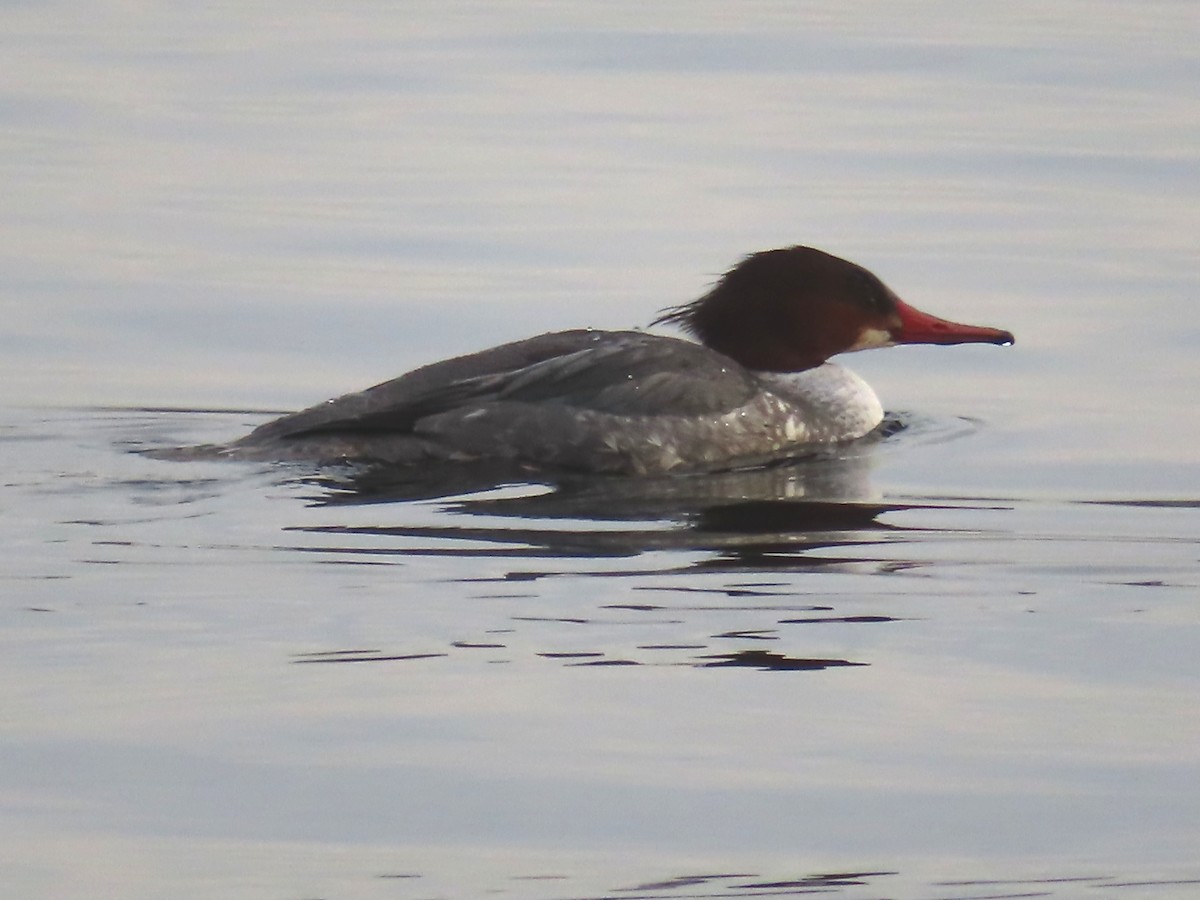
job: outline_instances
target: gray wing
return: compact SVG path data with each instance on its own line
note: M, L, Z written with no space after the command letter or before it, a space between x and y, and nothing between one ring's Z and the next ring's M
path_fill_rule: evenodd
M244 440L254 443L336 433L371 434L411 434L423 418L505 404L530 404L621 416L701 416L722 414L744 405L761 386L737 364L691 342L640 333L579 330L544 335L427 366L359 393L350 394L260 426Z

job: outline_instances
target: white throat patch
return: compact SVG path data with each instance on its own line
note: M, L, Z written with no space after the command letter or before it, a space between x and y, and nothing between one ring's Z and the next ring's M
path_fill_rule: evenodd
M894 342L890 333L884 329L867 328L862 332L858 341L847 350L854 351L892 346Z

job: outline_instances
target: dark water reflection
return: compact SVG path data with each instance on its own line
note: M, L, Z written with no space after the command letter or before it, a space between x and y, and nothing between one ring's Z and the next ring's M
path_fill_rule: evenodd
M511 877L507 885L493 885L490 891L503 894L535 882L557 886L556 900L712 900L720 898L827 896L881 900L892 896L902 873L891 871L844 871L788 877L769 876L743 871L712 871L688 873L614 887L601 893L576 894L572 892L570 875L532 875ZM922 886L929 893L920 895L944 900L1015 900L1019 898L1116 897L1145 897L1148 890L1171 893L1171 889L1185 890L1200 884L1200 879L1151 879L1131 881L1112 876L1064 875L1035 878L987 878L932 882ZM423 876L415 873L379 875L381 879L410 881L415 889Z
M895 527L878 520L884 513L917 507L910 504L885 504L851 500L808 499L805 493L772 500L771 488L792 471L687 477L677 484L638 484L635 480L581 481L544 485L510 486L511 496L456 499L442 507L448 518L483 518L490 524L439 526L331 526L300 528L296 530L366 535L419 536L526 545L529 555L588 557L633 556L653 550L708 550L752 554L815 549L831 541L841 543L846 532L894 531ZM640 523L649 527L620 529L594 527L602 523ZM799 482L787 476L786 485L795 488ZM338 493L337 504L345 503L345 493ZM550 526L568 520L570 527ZM373 495L367 502L382 502ZM463 552L450 547L446 553Z
M651 575L768 573L793 575L810 571L855 571L869 565L891 569L905 565L876 557L868 551L877 543L898 541L907 529L880 519L887 513L950 508L937 504L879 503L870 482L870 468L881 441L905 430L898 419L875 440L821 451L774 466L726 472L654 478L541 474L531 483L528 474L481 466L413 471L352 466L335 467L297 478L313 508L335 514L357 508L377 521L389 519L389 505L440 497L438 524L327 524L287 526L288 533L323 536L321 545L289 544L286 550L344 560L398 561L414 556L517 561L563 560L572 575L629 580ZM836 657L801 656L750 646L728 652L714 652L730 644L781 640L778 625L831 624L877 625L899 620L894 616L880 615L813 615L781 619L765 627L716 632L697 643L691 626L679 623L691 641L642 645L616 654L602 647L568 652L538 651L537 656L571 666L662 665L683 654L675 664L780 671L815 671L867 663ZM766 584L701 589L683 584L655 588L658 594L710 597L704 606L677 602L602 603L594 614L567 618L514 616L514 624L535 621L612 628L612 610L644 615L746 611L758 616L791 613L832 613L832 606L777 602L795 593L781 582L777 590ZM437 653L394 653L375 650L342 650L304 654L294 661L304 664L437 659L457 650L506 650L504 641L459 639ZM702 553L674 565L587 571L585 561L633 558L664 552ZM525 569L504 576L504 583L531 582L564 574L564 569ZM466 584L482 583L470 569L458 580ZM654 652L639 660L638 651ZM836 547L836 556L821 553Z
M703 898L738 898L770 896L805 896L819 894L890 897L889 882L898 872L864 871L816 874L793 878L763 878L750 873L687 874L615 889L601 896L629 900L654 900L658 898L679 898L683 900L699 900ZM1140 896L1143 889L1200 885L1200 880L1153 880L1129 882L1113 877L1077 876L1063 876L1032 879L988 879L936 882L927 886L941 900L1016 900L1022 898L1072 896L1079 888L1091 892L1102 891L1096 896ZM866 888L870 893L862 894L855 888ZM563 896L563 900L585 900Z

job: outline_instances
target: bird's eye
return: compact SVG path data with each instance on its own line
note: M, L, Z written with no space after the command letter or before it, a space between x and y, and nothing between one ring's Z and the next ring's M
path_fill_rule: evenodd
M889 304L886 295L886 291L880 283L866 272L856 270L852 277L856 293L865 306L873 311L882 313L888 311Z

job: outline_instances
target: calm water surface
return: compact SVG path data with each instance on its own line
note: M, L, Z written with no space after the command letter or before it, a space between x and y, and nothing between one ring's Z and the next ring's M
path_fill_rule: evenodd
M1197 14L1192 3L1017 3L987 10L928 4L615 4L409 4L403 9L63 4L5 9L0 270L0 636L0 884L19 897L425 898L509 897L1182 898L1200 895L1200 464L1196 393L1200 107ZM388 473L147 459L135 450L232 438L271 416L447 355L558 327L636 325L696 293L743 252L796 242L813 243L870 266L911 302L938 314L1012 328L1016 347L908 348L853 357L904 427L886 437L763 472L655 480L591 479L495 484L485 472Z

